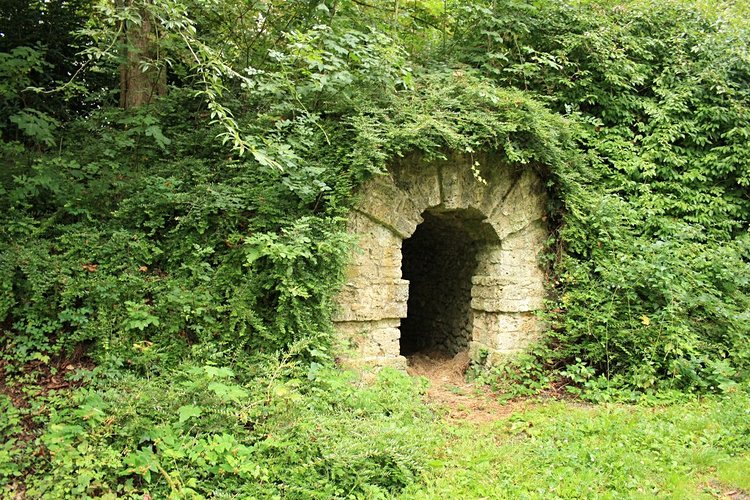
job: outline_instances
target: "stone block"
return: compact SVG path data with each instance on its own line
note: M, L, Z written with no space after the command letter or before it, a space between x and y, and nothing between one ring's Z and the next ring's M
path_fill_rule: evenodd
M392 231L402 239L410 236L422 220L420 215L423 209L416 206L410 196L399 189L394 183L390 176L383 176L372 180L364 185L362 189L366 194L357 208L358 211Z
M411 157L401 160L395 164L392 170L396 185L403 191L409 194L414 204L424 210L438 206L441 202L440 187L440 183L437 162L432 162L428 163L424 162L412 155Z
M531 222L521 230L507 235L502 242L502 249L508 251L517 251L524 255L532 254L536 257L539 251L543 250L548 236L548 231L545 223L543 219L538 219Z
M493 213L496 209L506 198L521 174L517 169L502 165L496 160L488 160L488 165L487 172L484 177L488 184L483 192L483 197L479 206L481 212L488 216Z
M543 305L544 301L543 297L528 296L521 298L507 298L489 299L473 298L471 302L472 309L485 312L528 312L540 309Z
M504 239L510 234L520 231L533 222L542 219L545 215L545 209L546 199L541 178L532 170L528 169L523 172L503 201L488 214L488 221L495 229L500 239Z
M514 250L510 251L501 249L480 255L478 259L477 274L494 277L500 280L509 281L516 284L532 281L543 281L544 275L539 266L538 259L538 255L543 249L540 247L524 251Z
M472 208L478 211L484 197L487 186L475 176L471 169L472 161L471 157L460 155L456 155L439 164L441 191L441 210L455 210Z
M535 316L530 313L499 313L475 311L474 316L474 323L473 340L481 343L494 350L505 351L523 350L531 341L537 338L540 330L540 324Z
M399 341L400 335L398 319L386 319L388 320L339 322L335 324L339 339L343 344L340 348L346 356L363 357L391 357L398 356L400 350Z
M401 318L407 315L408 281L399 279L389 280L363 279L347 282L342 288L337 297L337 310L333 316L333 321L337 322L358 321L371 321L390 318Z
M471 307L476 310L488 312L514 312L533 311L543 307L545 292L540 271L536 268L532 268L528 271L539 274L537 276L519 275L519 273L510 273L497 276L473 276L472 298Z

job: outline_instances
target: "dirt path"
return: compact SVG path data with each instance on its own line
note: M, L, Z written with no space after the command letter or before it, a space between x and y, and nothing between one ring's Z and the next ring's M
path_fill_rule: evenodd
M450 420L458 420L479 423L492 422L506 417L516 410L521 403L500 403L492 392L485 387L466 382L465 376L469 363L468 353L462 352L452 358L444 353L433 352L431 353L419 353L408 358L408 373L413 376L423 376L429 380L427 396L430 401L447 410L446 418Z

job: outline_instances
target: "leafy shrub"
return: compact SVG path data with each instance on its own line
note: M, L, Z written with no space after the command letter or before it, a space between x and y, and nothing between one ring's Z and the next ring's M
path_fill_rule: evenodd
M353 375L312 363L306 373L286 356L251 367L254 377L227 367L186 363L163 376L146 379L131 375L108 376L73 395L70 405L55 412L40 441L49 451L49 464L28 480L28 494L36 496L79 497L150 496L192 498L225 495L265 497L286 496L310 498L384 498L414 481L424 464L424 452L431 443L429 416L419 402L418 387L405 373L383 370L372 384L362 384Z
M750 269L748 247L747 142L744 138L750 113L747 54L748 29L730 5L701 10L692 2L654 2L646 0L621 3L513 2L467 5L457 22L455 58L476 68L499 84L535 93L575 124L571 129L580 154L574 161L553 165L551 179L558 194L554 302L549 306L553 328L543 360L554 366L580 363L616 385L645 390L659 386L701 391L731 387L733 381L746 376L748 368L747 318Z
M77 124L72 140L79 134L97 133L100 139L63 155L37 159L31 171L22 164L9 173L4 214L2 265L3 277L2 315L13 334L6 346L6 358L22 363L34 351L58 352L87 341L99 349L100 354L120 349L126 358L134 354L131 345L143 339L175 353L194 342L215 342L238 349L277 348L303 334L319 335L330 330L330 297L337 282L349 242L336 211L315 213L279 181L280 171L260 168L251 160L221 162L193 156L167 157L165 137L157 119L108 113ZM202 135L185 129L172 132L183 142Z

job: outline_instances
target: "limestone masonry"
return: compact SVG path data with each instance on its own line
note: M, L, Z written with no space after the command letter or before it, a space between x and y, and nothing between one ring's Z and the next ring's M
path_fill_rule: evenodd
M348 361L360 365L406 367L405 355L423 351L438 350L453 354L467 350L474 358L485 352L491 358L518 352L540 333L542 326L533 313L542 307L545 292L543 272L537 261L547 235L545 220L546 196L542 180L530 166L507 166L489 156L456 156L447 160L429 163L410 158L392 166L387 175L379 176L363 186L359 203L349 218L349 231L358 236L358 248L353 254L347 273L347 281L337 299L339 307L334 319L340 337L346 346ZM471 168L477 159L480 167Z

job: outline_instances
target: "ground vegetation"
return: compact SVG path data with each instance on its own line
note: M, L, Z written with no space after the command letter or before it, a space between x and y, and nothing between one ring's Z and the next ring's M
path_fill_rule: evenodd
M522 443L526 476L509 480L510 469L492 468L500 484L511 480L518 495L574 496L582 491L569 474L590 471L590 496L678 494L688 487L698 495L742 490L748 454L747 382L750 366L750 195L750 62L746 6L730 2L668 1L378 1L92 0L33 2L7 0L0 7L0 427L0 483L6 496L61 498L169 497L368 498L433 495L449 486L462 494L493 495L481 466L457 472L449 449L466 447L466 428L445 424L437 408L422 405L423 383L387 370L368 382L337 368L330 316L352 242L343 225L358 185L385 170L392 159L416 153L426 159L482 151L543 174L550 192L548 252L540 256L549 276L548 333L528 354L488 371L472 366L471 373L509 398L539 394L599 402L681 405L653 410L645 406L583 406L569 414L565 403L546 404L482 431L488 456L461 455L476 465L505 462L513 443ZM134 72L155 89L147 99L124 100ZM608 459L605 445L616 433L623 441L622 461ZM640 473L636 454L649 449Z

